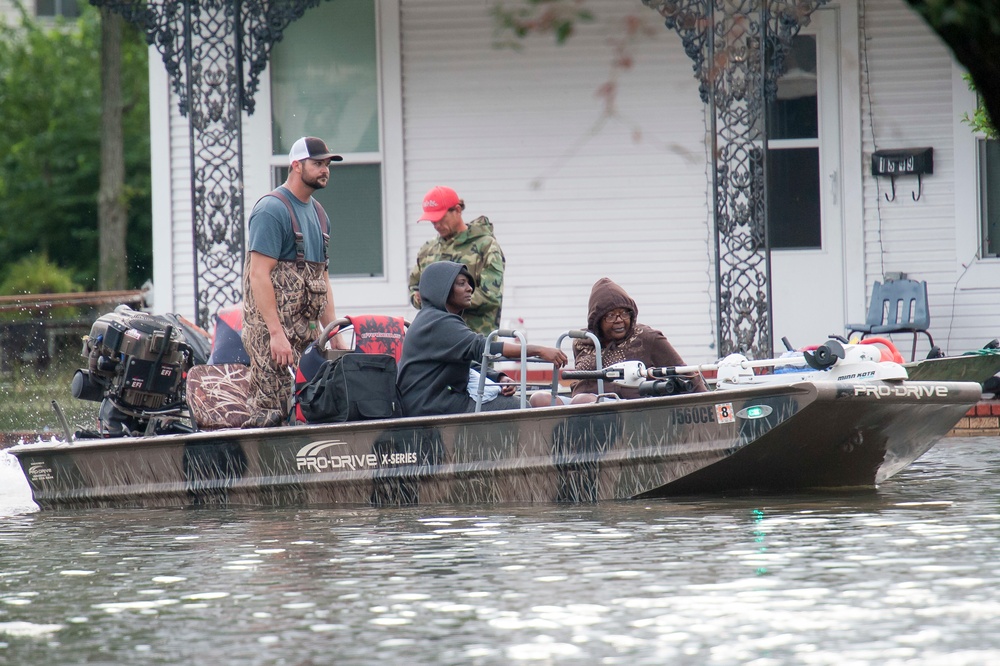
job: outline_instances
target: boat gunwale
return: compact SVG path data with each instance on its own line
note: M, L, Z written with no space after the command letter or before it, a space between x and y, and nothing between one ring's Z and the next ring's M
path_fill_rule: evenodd
M336 423L320 423L261 428L230 428L134 437L120 437L81 439L72 441L25 442L8 448L11 453L73 450L78 451L120 446L127 443L148 445L165 444L176 444L179 440L195 442L202 441L238 440L277 434L281 437L320 432L363 431L367 429L385 429L387 424L398 427L426 426L431 427L484 422L560 417L569 414L596 414L626 411L647 410L653 407L703 401L706 395L716 395L715 391L571 405L557 405L531 408L442 415L415 416ZM726 389L725 394L735 393L751 396L809 392L814 382L796 382L787 384L751 386L739 389Z
M386 428L431 427L544 418L558 418L573 414L594 414L639 411L705 401L707 396L732 396L741 400L778 395L816 393L812 401L845 400L877 400L881 402L914 402L913 397L892 391L889 395L874 397L854 394L857 386L869 387L873 385L895 386L930 385L948 388L947 396L933 396L934 402L940 404L975 404L981 395L981 386L975 382L965 381L916 380L840 382L819 380L790 382L786 384L764 384L713 391L574 405L557 405L538 408L427 416L410 416L398 418L323 424L310 424L265 428L231 428L135 437L120 437L22 443L5 449L15 456L55 452L112 449L128 445L154 446L159 445L168 446L183 442L222 442L267 437L272 433L282 438L314 435L319 433L362 432L366 430L382 430ZM930 395L915 400L926 402Z

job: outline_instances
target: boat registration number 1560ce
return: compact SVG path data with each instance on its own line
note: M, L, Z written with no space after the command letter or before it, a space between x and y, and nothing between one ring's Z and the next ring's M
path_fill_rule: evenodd
M734 422L733 409L731 402L713 406L705 405L671 409L668 423L672 425L681 425Z
M731 402L714 404L714 407L708 405L684 408L671 409L669 421L672 425L685 425L709 423L716 423L723 424L735 422L736 418L751 420L766 417L772 413L772 408L766 405L750 405L736 412Z

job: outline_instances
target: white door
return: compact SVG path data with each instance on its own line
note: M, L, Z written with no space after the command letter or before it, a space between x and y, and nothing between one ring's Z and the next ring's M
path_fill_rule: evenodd
M779 80L777 99L769 106L768 133L768 228L771 247L771 276L774 352L784 351L783 336L796 348L824 342L830 334L844 335L845 293L841 191L840 84L837 9L825 9L814 12L810 25L804 27L793 41L786 74Z

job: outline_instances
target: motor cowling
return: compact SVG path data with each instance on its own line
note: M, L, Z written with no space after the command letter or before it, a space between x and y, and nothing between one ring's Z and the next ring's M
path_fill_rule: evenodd
M184 404L184 376L193 363L191 349L185 341L184 334L168 319L133 310L123 305L97 319L93 324L89 335L84 338L82 354L88 360L86 369L79 370L73 378L72 387L73 395L81 399L99 401L107 398L119 409L129 414L140 416L147 411L159 411Z

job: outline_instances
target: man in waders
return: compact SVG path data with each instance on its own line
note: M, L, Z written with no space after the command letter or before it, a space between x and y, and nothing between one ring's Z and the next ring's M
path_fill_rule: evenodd
M341 161L343 157L331 153L322 139L304 136L294 143L289 154L290 170L285 183L258 201L250 215L248 249L243 282L244 302L242 339L250 358L249 420L242 427L262 427L282 424L288 418L294 381L290 368L297 364L303 351L336 316L328 269L329 219L319 202L311 197L314 192L325 187L330 179L330 161ZM340 346L339 337L331 340L332 346Z

